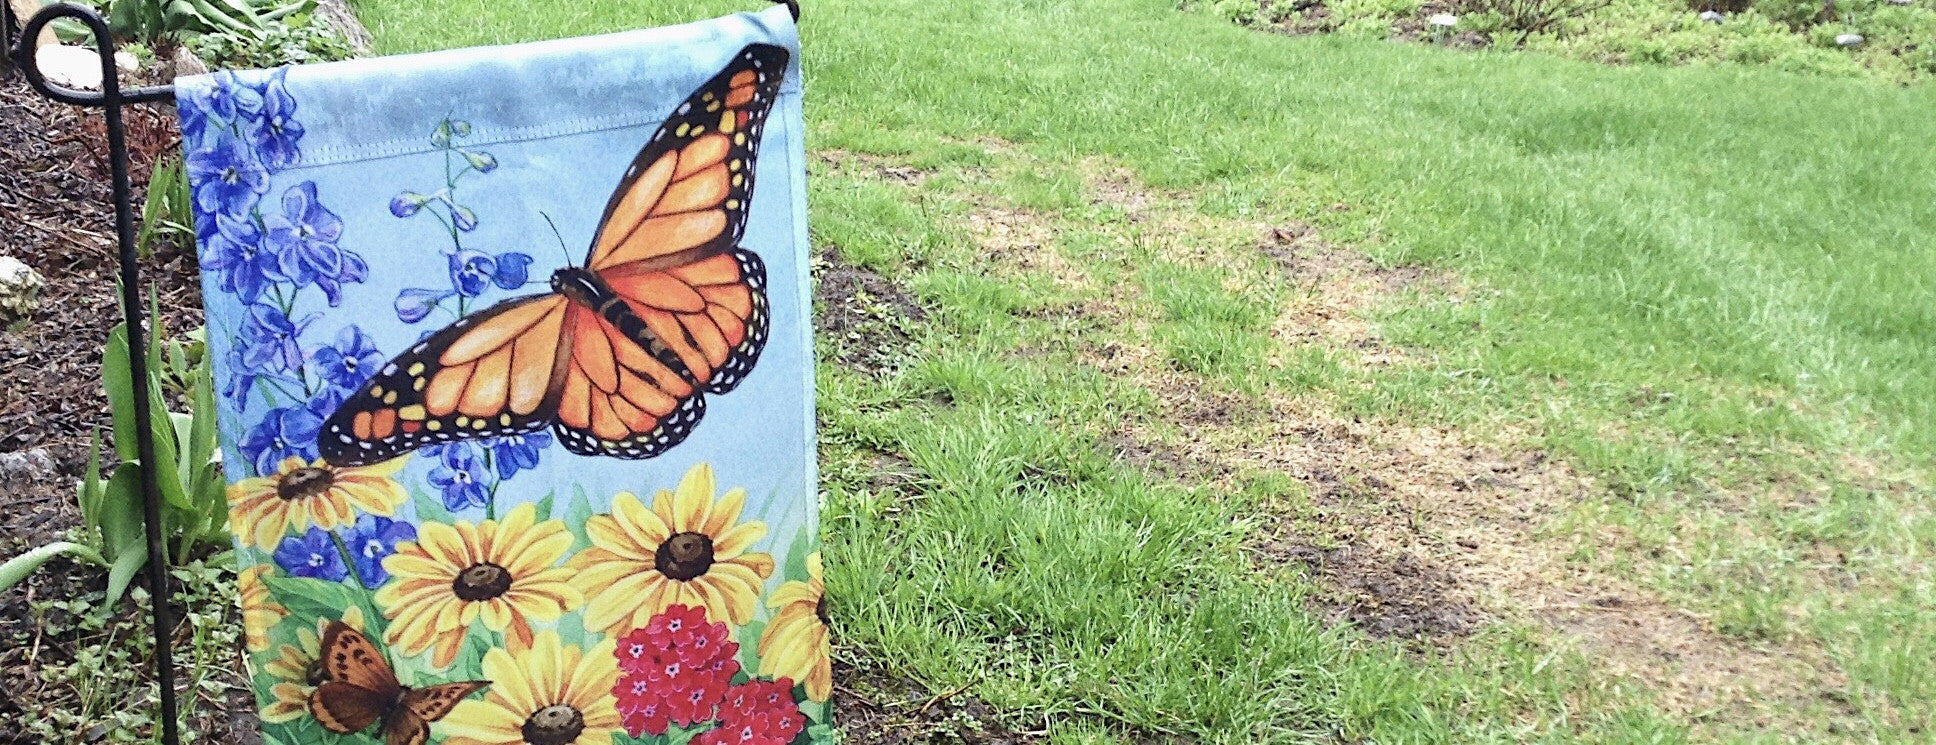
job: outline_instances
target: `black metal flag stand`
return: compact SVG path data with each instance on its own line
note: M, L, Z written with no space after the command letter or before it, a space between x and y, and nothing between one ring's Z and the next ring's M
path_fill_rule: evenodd
M16 20L9 1L0 0L0 26L6 30L6 55L35 90L49 99L77 106L102 109L105 119L118 251L120 297L126 325L134 404L134 417L148 556L145 572L151 594L152 625L155 644L155 670L159 691L160 742L164 745L180 745L177 695L171 641L176 624L171 605L165 537L162 533L161 504L152 435L146 335L144 305L141 301L129 163L122 109L126 105L175 100L173 85L123 88L120 83L112 34L105 20L93 9L70 2L47 6L28 19L15 37ZM37 41L50 23L62 18L73 19L88 28L101 64L101 91L72 90L49 82L37 66ZM801 16L798 0L773 0L786 5L796 22Z

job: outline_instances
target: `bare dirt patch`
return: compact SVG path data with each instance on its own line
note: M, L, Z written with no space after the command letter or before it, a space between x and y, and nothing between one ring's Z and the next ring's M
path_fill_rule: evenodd
M829 347L831 356L847 368L875 374L887 373L899 367L914 339L914 326L926 320L926 311L905 287L872 270L846 262L832 246L815 256L812 268L815 284L815 327L818 340Z
M1021 745L1048 741L1044 732L1020 731L994 707L967 693L965 689L935 693L914 679L898 676L864 661L860 667L853 666L837 660L835 672L834 720L842 730L843 741L860 745L912 745L934 743L960 743L966 745Z
M864 174L878 180L917 188L926 181L929 172L908 166L888 157L868 153L839 150L815 151L814 157L817 163L829 169Z

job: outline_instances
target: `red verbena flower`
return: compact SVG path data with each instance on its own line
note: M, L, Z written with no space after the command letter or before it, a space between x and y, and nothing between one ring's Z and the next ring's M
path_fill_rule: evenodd
M776 681L751 681L731 687L719 705L720 726L694 739L692 745L787 745L804 729L805 720L792 695L794 684L788 679L782 678Z
M731 639L727 624L707 621L704 609L676 604L620 639L614 652L622 675L613 690L627 732L637 738L645 733L664 734L671 723L686 726L710 720L740 666L736 657L739 645Z

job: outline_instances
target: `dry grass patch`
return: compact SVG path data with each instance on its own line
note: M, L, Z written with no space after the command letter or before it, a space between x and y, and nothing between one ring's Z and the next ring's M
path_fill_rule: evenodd
M1268 321L1272 363L1297 347L1320 347L1360 372L1420 363L1386 342L1370 318L1373 309L1415 291L1459 299L1465 291L1458 277L1420 267L1381 267L1361 252L1332 244L1306 222L1247 223L1211 219L1179 207L1187 198L1141 188L1127 171L1094 159L1079 164L1088 205L1118 209L1123 219L1104 222L1114 247L1082 253L1058 250L1062 230L1098 230L1056 211L1028 209L1003 201L994 185L1002 168L1036 167L1017 147L984 145L998 166L959 173L957 221L982 268L1021 285L1053 286L1062 297L1047 315L1079 320L1088 338L1067 342L1077 362L1150 392L1158 402L1157 417L1126 417L1103 440L1120 459L1166 479L1234 492L1261 475L1287 478L1298 486L1258 515L1252 555L1260 565L1299 565L1324 588L1314 599L1315 611L1373 634L1432 647L1452 645L1490 622L1546 629L1554 645L1579 651L1596 663L1596 681L1645 687L1667 709L1698 725L1717 724L1724 733L1772 728L1807 733L1823 722L1806 716L1843 698L1849 682L1817 644L1803 638L1751 645L1718 632L1710 621L1671 604L1603 560L1633 543L1624 532L1578 520L1579 506L1602 497L1603 487L1565 464L1511 445L1533 439L1523 432L1469 433L1442 427L1350 417L1320 391L1270 389L1252 395L1183 368L1155 341L1162 309L1133 278L1148 258L1194 267L1227 267L1260 260L1275 268L1276 316ZM1254 297L1267 286L1230 278L1221 288L1234 296ZM878 180L907 182L887 165L871 164L863 172Z

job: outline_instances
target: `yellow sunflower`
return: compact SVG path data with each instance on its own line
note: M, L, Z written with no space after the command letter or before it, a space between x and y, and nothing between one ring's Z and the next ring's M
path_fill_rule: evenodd
M384 559L383 566L394 578L375 595L386 616L393 619L385 638L401 655L413 656L434 648L433 665L447 667L454 659L474 621L481 619L488 629L506 633L528 645L532 639L531 620L551 622L584 600L568 580L571 570L559 565L574 541L560 519L536 523L534 506L528 503L516 507L501 521L447 525L429 522L421 526L418 541L398 543L397 552Z
M406 490L392 478L408 460L402 457L367 466L337 467L320 460L309 464L297 456L283 460L276 474L244 479L229 487L228 494L233 529L244 545L272 550L289 529L301 531L312 525L328 530L353 524L359 512L390 517L407 498Z
M287 615L287 609L272 600L268 587L261 579L275 568L270 564L257 564L238 573L238 584L242 617L244 622L246 649L251 652L259 652L268 649L268 631Z
M768 607L776 611L767 625L758 645L761 674L774 679L783 677L804 685L807 695L814 701L827 701L832 690L831 653L831 636L827 621L822 558L818 551L805 558L809 577L807 581L788 581L769 598Z
M493 682L483 698L463 701L439 724L446 738L442 745L610 745L621 721L612 692L619 679L613 640L609 638L589 650L564 645L557 632L546 630L527 643L514 640L507 647L491 649L482 660L483 677Z
M265 721L275 723L292 721L308 713L308 700L315 687L324 682L324 676L318 662L321 655L320 638L329 621L318 618L316 630L305 628L297 630L297 644L280 646L277 658L264 666L263 671L276 679L270 690L273 701L261 710L260 717ZM364 621L360 608L352 606L342 615L341 622L359 631L364 631Z
M610 514L591 517L586 526L592 544L575 555L569 565L576 571L573 580L588 599L584 620L587 630L621 634L644 624L653 616L676 604L705 608L709 617L742 626L751 620L765 580L775 567L771 555L746 551L768 531L764 522L737 522L747 497L744 488L734 488L714 502L715 480L712 468L703 462L686 472L675 492L659 490L649 511L637 496L623 491L614 498Z

